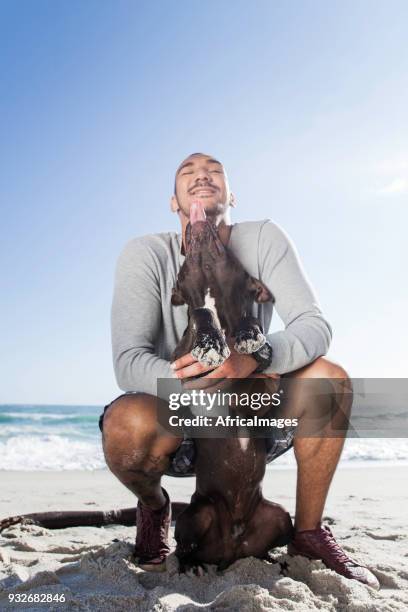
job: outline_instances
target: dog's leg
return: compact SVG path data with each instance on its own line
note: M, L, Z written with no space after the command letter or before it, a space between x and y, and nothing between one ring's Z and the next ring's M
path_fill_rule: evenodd
M214 521L215 515L214 509L211 503L205 500L199 500L197 501L192 501L188 508L181 513L176 521L175 536L177 544L175 554L179 561L179 569L180 573L191 571L197 574L202 573L204 569L199 559L197 559L197 553L203 553L202 546L204 537L207 533Z
M258 320L252 316L247 316L242 318L237 328L234 333L235 339L236 339L234 347L237 353L250 354L260 349L265 344L266 340L262 327Z
M223 332L217 325L213 314L208 308L196 308L191 312L189 324L194 332L194 339L191 353L196 357L199 362L209 366L218 367L230 356L230 351Z
M278 504L262 499L258 505L252 517L246 533L240 546L238 557L253 556L259 558L267 558L269 551L274 548L283 546L289 543L293 537L294 530L291 518L289 514L283 507Z
M173 362L183 356L190 352L194 344L196 335L190 323L190 321L185 331L181 340L174 351L171 357L171 361Z

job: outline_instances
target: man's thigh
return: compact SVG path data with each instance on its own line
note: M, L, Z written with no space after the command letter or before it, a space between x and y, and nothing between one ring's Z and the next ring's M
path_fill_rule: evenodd
M126 421L126 427L131 435L131 429L136 429L135 438L142 428L138 426L137 414L141 407L145 408L146 404L154 405L156 400L160 403L164 400L158 400L153 396L148 396L141 392L127 392L120 395L104 407L103 412L99 418L99 429L104 435L104 422L107 416L109 421L111 412L117 408L125 412L125 418L123 414L115 420L121 425L124 417ZM173 448L168 456L169 462L168 468L165 472L166 475L179 477L195 475L195 454L196 456L194 441L187 438L179 439L164 432L162 438L174 438ZM162 429L154 416L154 422L150 425L155 429ZM132 427L133 416L136 424ZM144 418L143 429L146 427ZM147 438L144 434L141 438Z

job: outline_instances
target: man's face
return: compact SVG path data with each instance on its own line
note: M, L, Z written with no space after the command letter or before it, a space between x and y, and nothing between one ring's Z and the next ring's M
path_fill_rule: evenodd
M227 176L221 163L210 156L204 155L192 155L182 162L177 170L175 183L176 189L176 198L178 207L185 216L189 216L191 204L194 202L201 202L204 206L205 211L207 215L212 216L222 214L227 209L231 202L231 196Z

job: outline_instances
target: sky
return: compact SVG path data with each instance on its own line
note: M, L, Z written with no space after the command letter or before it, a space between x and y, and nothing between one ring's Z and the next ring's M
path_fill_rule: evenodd
M406 40L408 5L405 0L384 2L356 1L210 0L206 1L54 0L22 1L0 0L0 145L2 382L0 386L0 403L106 404L119 394L112 368L110 336L110 309L116 260L127 241L142 234L178 230L178 218L170 212L169 203L177 164L191 152L205 151L224 161L237 202L232 221L270 218L284 228L295 244L335 335L328 357L342 364L353 377L403 377L407 376L408 246L408 44ZM271 331L283 326L275 317Z

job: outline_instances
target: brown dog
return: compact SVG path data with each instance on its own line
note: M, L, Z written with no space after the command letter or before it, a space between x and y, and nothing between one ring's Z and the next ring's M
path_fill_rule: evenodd
M253 302L266 302L272 300L272 296L267 288L258 280L250 276L230 251L222 244L215 227L206 219L204 209L198 204L193 204L190 216L191 220L186 229L186 258L179 272L177 281L172 293L172 305L188 304L188 325L180 342L174 352L172 358L174 360L190 351L202 363L212 366L219 366L231 354L224 336L235 337L235 350L240 353L253 353L267 343L260 324L252 315Z
M180 514L176 523L175 537L177 542L176 554L182 571L190 567L196 568L203 563L216 564L220 570L241 557L253 556L264 558L272 547L285 544L290 540L293 528L289 514L280 506L263 498L261 487L265 471L266 447L264 438L230 438L223 439L196 438L196 490L187 509ZM172 299L173 305L188 303L189 322L182 339L172 356L174 360L190 351L203 364L219 366L231 354L225 338L232 335L235 339L234 349L241 353L252 353L267 343L260 324L252 315L253 301L262 302L272 299L270 292L260 281L250 276L222 243L215 227L206 219L202 206L193 204L186 234L186 258L180 270Z

